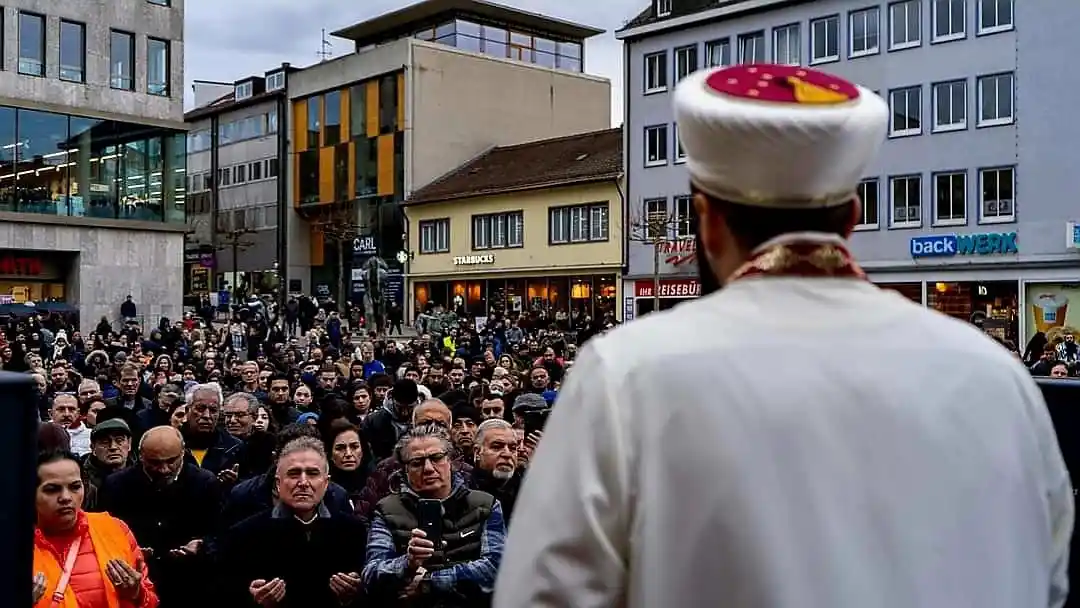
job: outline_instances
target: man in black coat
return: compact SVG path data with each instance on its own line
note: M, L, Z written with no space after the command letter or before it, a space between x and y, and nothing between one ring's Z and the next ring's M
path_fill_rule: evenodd
M273 508L245 520L225 533L220 543L218 572L222 575L221 591L229 605L273 605L279 608L336 608L353 605L362 593L360 574L363 565L366 534L363 525L351 516L333 512L322 503L329 483L328 462L321 440L303 436L286 445L279 456L275 477L279 501Z
M128 525L144 552L163 608L196 606L202 600L203 588L190 583L205 575L207 565L201 558L203 539L214 533L221 501L220 484L214 474L184 461L185 450L182 438L177 430L169 426L151 428L142 438L140 463L109 476L100 491L99 508L122 520Z
M369 445L376 461L390 457L399 438L404 435L411 425L412 410L418 404L419 392L416 382L408 379L401 379L395 383L382 406L372 411L364 420L362 432Z

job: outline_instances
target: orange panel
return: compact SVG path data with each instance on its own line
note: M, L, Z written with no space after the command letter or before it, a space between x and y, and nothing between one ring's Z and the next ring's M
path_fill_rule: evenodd
M348 156L349 160L348 169L348 190L347 190L350 200L355 196L356 172L356 156L357 152L356 147L355 140L350 140L348 143Z
M324 255L325 251L325 236L321 229L316 225L311 225L310 236L310 254L311 266L323 266L325 263Z
M379 136L377 144L377 194L380 196L394 195L394 134L386 134Z
M367 92L366 117L366 128L368 137L375 137L379 135L379 98L378 79L366 82Z
M405 101L405 72L400 72L397 76L397 130L401 131L405 131L405 110L406 106Z
M341 101L340 110L340 129L341 135L340 140L343 141L349 139L350 129L350 117L351 113L350 106L350 89L347 87L340 90L340 97Z
M307 132L307 100L301 100L293 103L293 114L291 122L294 131L293 136L294 146L294 150L298 152L308 149Z
M319 203L324 204L334 201L334 146L319 148Z

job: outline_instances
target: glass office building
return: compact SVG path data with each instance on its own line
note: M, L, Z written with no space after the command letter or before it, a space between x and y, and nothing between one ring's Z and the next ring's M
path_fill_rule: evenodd
M182 131L124 122L10 107L0 106L0 211L79 217L177 223L185 222L186 156L186 134Z

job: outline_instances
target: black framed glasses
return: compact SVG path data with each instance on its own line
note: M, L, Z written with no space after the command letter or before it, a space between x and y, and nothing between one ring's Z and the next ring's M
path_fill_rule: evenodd
M418 470L423 468L426 462L430 461L434 465L444 462L449 455L445 452L437 452L432 454L424 456L420 456L408 459L406 462L407 467L414 470Z

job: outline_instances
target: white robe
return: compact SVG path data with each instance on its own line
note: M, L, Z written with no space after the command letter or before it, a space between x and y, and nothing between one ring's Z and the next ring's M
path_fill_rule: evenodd
M1074 506L1071 485L1042 396L1027 371L1008 352L972 326L928 310L893 293L855 279L767 277L739 279L720 292L644 318L594 340L583 349L562 390L518 500L495 595L495 608L628 606L638 608L1026 608L1062 606L1067 588L1067 564Z

